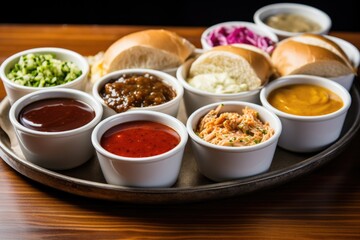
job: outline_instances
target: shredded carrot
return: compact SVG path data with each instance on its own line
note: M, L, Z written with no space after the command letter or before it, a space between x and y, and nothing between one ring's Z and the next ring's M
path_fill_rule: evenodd
M236 147L256 145L269 139L274 133L274 129L270 127L268 122L264 123L260 120L258 112L253 109L246 107L242 110L242 115L235 112L224 112L220 113L223 105L219 105L216 109L212 110L201 119L197 127L196 132L199 137L210 143L223 146L232 146Z

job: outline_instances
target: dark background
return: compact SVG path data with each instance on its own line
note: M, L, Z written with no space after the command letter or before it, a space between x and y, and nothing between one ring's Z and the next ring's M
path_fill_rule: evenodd
M10 1L10 7L3 6L0 15L0 23L57 24L87 24L110 25L144 25L148 26L152 25L175 26L208 26L225 21L253 21L253 14L259 8L268 4L280 2L284 1L267 1L263 0L259 1L254 0L238 1L225 0L211 1L191 1L187 0L171 1L149 1L143 2L131 0L124 1L116 0L111 0L65 1L59 0L37 1L31 0L23 3L16 1L12 6ZM324 1L312 0L310 1L285 1L291 2L301 3L316 7L322 10L328 14L332 20L332 30L339 31L360 31L360 9L355 7L360 2L348 0L330 0Z

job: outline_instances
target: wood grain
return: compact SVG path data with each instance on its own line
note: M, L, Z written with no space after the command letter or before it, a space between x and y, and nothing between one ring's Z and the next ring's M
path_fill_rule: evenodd
M198 203L177 205L136 205L90 199L72 195L41 185L18 174L4 162L0 160L0 239L177 239L347 239L360 239L360 147L360 134L357 134L345 151L328 164L313 172L281 186L255 193L228 199ZM88 26L0 25L0 62L13 53L33 47L54 46L72 49L84 55L94 54L106 48L122 35L145 28L128 26ZM204 28L170 28L199 46L199 36ZM360 48L360 33L334 33L330 34L347 40ZM0 95L5 96L1 86Z

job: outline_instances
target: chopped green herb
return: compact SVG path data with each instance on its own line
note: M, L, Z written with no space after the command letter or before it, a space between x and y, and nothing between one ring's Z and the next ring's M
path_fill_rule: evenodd
M229 141L230 143L234 143L232 142L236 141L237 138L236 137L232 137Z

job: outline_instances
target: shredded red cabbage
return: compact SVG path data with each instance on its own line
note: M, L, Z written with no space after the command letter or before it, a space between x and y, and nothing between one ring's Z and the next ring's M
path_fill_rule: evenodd
M257 47L261 49L270 54L275 48L275 43L269 38L258 35L246 27L241 26L239 27L234 26L228 27L220 26L222 27L217 28L209 34L207 41L210 46L228 45L238 43L249 44Z

